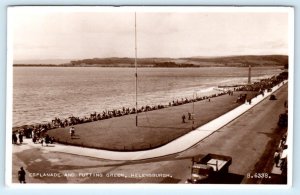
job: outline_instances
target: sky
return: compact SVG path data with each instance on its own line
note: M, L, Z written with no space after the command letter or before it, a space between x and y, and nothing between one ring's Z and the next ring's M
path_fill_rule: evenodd
M170 10L166 11L137 11L137 57L167 57L176 58L183 57L206 56L251 55L288 54L289 30L287 12L269 11L265 12L241 11L235 12L222 10L211 12L203 10L195 11L179 11ZM135 22L134 11L115 11L87 10L57 9L53 8L49 10L23 7L10 11L8 16L9 20L8 27L14 61L39 60L102 58L107 57L134 57L134 40L135 36L134 29Z

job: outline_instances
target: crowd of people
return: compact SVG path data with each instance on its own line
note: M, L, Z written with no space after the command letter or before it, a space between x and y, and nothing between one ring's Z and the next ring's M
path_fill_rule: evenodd
M279 145L274 154L274 163L276 167L280 168L282 174L286 174L287 168L287 155L286 151L288 146L286 142L287 142L287 134L285 134L281 139Z
M281 138L274 154L274 166L280 168L281 172L281 175L286 175L287 173L287 160L288 162L287 151L288 147L287 138L288 135L286 131L285 133ZM279 115L279 119L277 124L279 128L283 129L287 129L288 127L288 102L287 99L284 103L285 112Z
M258 82L255 82L250 85L245 85L237 87L234 88L235 91L254 91L259 92L267 90L267 91L271 89L273 87L277 85L283 81L287 79L288 79L288 74L287 72L283 72L279 74L279 75L271 77L272 78L262 79Z
M50 137L47 133L47 130L43 129L44 128L38 129L34 129L28 128L26 132L25 129L20 129L16 131L13 131L12 136L12 143L16 145L22 145L24 136L27 138L32 138L32 142L36 144L39 143L43 146L45 145L48 146L48 144L52 144L55 142L55 138L54 137Z
M136 108L127 108L123 107L122 109L116 109L103 111L99 113L95 112L89 116L81 117L77 117L73 116L63 119L56 117L52 121L45 124L27 125L22 127L17 130L13 131L13 134L21 134L27 138L33 138L34 142L40 142L42 138L45 138L46 132L49 130L57 128L64 128L66 127L84 123L107 119L136 113ZM137 111L137 113L146 112L161 109L168 107L177 106L193 102L199 101L206 100L210 101L210 99L216 97L227 94L227 90L219 93L208 96L199 97L192 99L185 98L174 100L167 105L163 105L161 104L152 106L148 105L140 107Z
M15 144L22 144L23 142L23 134L20 130L20 132L16 133L18 132L13 132L12 135L12 143Z
M263 94L265 90L269 90L270 89L284 80L289 76L284 72L276 76L267 79L263 79L260 81L249 85L245 85L233 88L233 90L224 90L212 95L193 98L183 98L171 101L166 105L162 105L162 104L150 106L150 105L143 106L137 109L135 108L126 108L107 110L98 113L96 112L84 117L79 117L71 116L67 118L63 119L56 117L50 122L42 124L33 125L29 125L21 127L17 130L13 131L13 143L16 143L16 137L14 134L18 133L27 138L34 138L35 142L39 142L44 139L47 131L51 129L60 128L64 128L69 126L73 126L79 124L95 121L108 119L114 117L118 117L126 115L144 112L161 109L168 107L177 106L189 103L194 102L205 100L209 101L213 98L227 94L229 95L233 95L234 91L256 91L258 95ZM247 94L241 94L238 98L236 102L239 103L244 103L247 97Z

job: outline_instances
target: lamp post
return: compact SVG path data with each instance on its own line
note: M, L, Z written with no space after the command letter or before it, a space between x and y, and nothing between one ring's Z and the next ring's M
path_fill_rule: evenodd
M138 89L138 85L137 81L138 83L137 70L137 37L136 22L136 11L135 13L135 62L134 60L135 66L135 89L136 95L135 93L136 99L135 105L136 115L136 126L138 126L138 105L137 100L138 102L137 93Z
M248 83L250 86L251 82L251 66L249 63L248 70Z
M194 126L194 121L195 111L194 109L195 105L194 107L195 97L195 93L197 92L194 92L193 95L193 107L192 120L192 129L193 131L195 127ZM197 96L197 95L196 94L196 96Z

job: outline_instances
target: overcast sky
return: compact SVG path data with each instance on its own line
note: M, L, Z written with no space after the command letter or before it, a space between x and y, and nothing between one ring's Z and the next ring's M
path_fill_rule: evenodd
M180 57L241 55L288 54L288 14L283 12L277 13L225 12L221 13L209 12L163 12L155 13L137 12L137 19L138 57ZM16 9L10 16L9 24L13 32L9 34L13 39L13 49L14 61L23 60L66 59L77 59L101 57L134 57L134 12L122 12L107 13L99 12L65 12L61 10L48 12L25 9Z

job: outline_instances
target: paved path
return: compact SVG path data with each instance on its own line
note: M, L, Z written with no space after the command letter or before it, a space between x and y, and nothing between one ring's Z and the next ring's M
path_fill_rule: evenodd
M154 158L164 156L181 152L188 149L215 132L233 120L238 117L257 104L263 100L267 98L284 84L280 84L280 86L275 86L272 90L272 92L265 93L265 96L260 95L252 99L251 105L247 104L244 104L221 116L215 119L191 132L161 147L145 151L127 152L118 152L87 148L66 145L56 144L52 147L44 147L45 150L67 153L104 159L117 160L137 160ZM32 146L39 147L41 145L31 143L28 139L28 147ZM287 81L283 82L287 84Z

